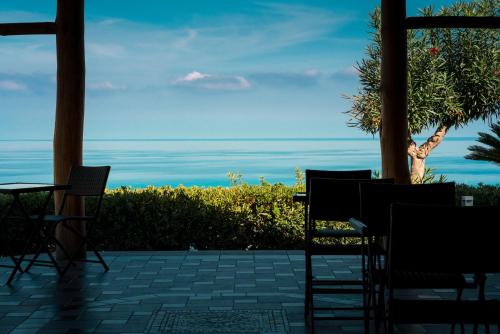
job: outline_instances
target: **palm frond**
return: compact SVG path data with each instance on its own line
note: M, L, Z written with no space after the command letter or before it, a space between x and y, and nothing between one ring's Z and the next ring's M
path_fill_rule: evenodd
M471 153L465 156L466 159L484 161L492 162L500 165L500 121L499 121L491 126L492 131L495 135L487 133L479 132L479 137L477 141L486 146L476 145L471 145L468 149Z

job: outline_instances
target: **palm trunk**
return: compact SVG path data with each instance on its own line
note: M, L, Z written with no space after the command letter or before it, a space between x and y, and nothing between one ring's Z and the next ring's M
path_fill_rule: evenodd
M439 145L443 140L448 130L448 126L442 125L435 132L432 136L427 139L425 143L421 145L417 148L415 141L409 135L408 150L408 155L410 156L411 164L411 179L412 183L422 183L425 172L425 162L426 158L430 155L431 151Z

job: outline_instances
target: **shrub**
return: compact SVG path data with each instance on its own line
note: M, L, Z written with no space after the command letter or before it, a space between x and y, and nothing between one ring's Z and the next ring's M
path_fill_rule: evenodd
M290 187L282 184L270 184L264 181L259 185L249 185L241 181L229 188L221 187L148 187L141 189L133 189L126 187L107 191L104 198L100 221L91 232L92 238L101 250L184 250L192 247L202 250L215 249L301 249L303 245L303 206L292 201L292 193L305 190L302 181ZM476 187L459 184L457 188L457 204L462 195L473 195L475 205L500 205L500 187L481 184ZM9 238L17 253L21 251L19 246L24 244L26 225L16 222L3 225L4 236L16 236L16 239ZM33 212L40 210L44 196L34 193L23 198L23 202ZM0 206L5 206L6 197L0 197ZM90 209L96 202L88 201L86 206Z
M479 206L484 205L500 205L500 185L488 185L480 183L476 186L472 186L464 184L457 184L456 189L457 200L457 204L460 205L461 196L469 195L474 197L474 204Z

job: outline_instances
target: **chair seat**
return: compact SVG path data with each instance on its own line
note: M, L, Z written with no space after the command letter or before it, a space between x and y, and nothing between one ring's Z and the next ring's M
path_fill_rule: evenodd
M345 237L361 237L361 235L358 231L349 229L335 229L321 228L323 229L318 229L313 232L312 235L313 238L326 237L338 238Z
M45 215L43 221L45 223L57 223L62 221L73 220L92 220L95 218L92 216L76 216L56 215ZM38 217L39 216L35 215L30 217L32 218L31 219L36 222L38 221Z
M411 271L398 271L394 273L393 280L394 288L417 288L421 289L430 288L462 288L466 287L467 283L465 278L462 274L438 273L410 272Z
M461 322L462 323L485 323L496 324L500 323L500 300L495 300L479 301L475 300L471 301L437 300L396 300L392 301L390 307L391 313L391 317L399 322L410 323L432 323L437 324Z

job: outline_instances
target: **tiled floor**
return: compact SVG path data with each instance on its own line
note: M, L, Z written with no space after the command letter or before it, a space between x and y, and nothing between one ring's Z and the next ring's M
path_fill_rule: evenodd
M11 286L4 286L9 272L0 267L0 333L236 333L307 333L303 317L304 255L299 251L259 251L251 252L229 251L209 251L205 252L149 252L105 253L111 271L104 273L99 265L87 264L73 269L61 281L52 268L33 268L30 273L17 276ZM359 259L355 257L324 257L315 261L315 275L343 278L357 277L359 271ZM361 322L333 322L317 322L316 333L362 333ZM449 333L449 327L404 326L399 333ZM350 305L360 301L355 297L339 298L330 296L321 298L321 303L334 303ZM500 278L490 277L488 290L491 295L500 296ZM428 292L437 296L453 292L442 290Z

